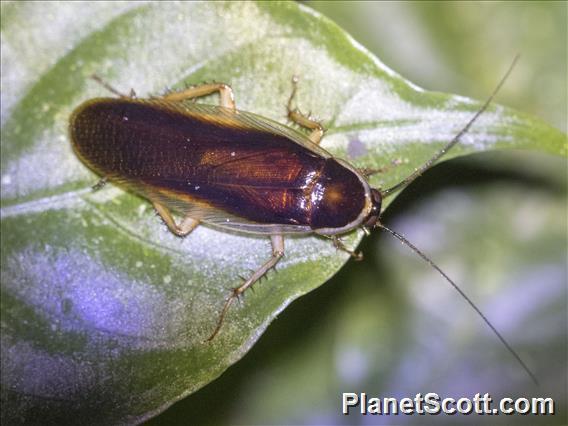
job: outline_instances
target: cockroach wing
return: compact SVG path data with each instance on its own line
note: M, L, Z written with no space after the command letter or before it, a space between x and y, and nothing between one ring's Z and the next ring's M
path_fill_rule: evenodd
M78 108L71 120L71 134L76 152L83 161L99 174L183 216L188 216L206 223L245 232L269 234L310 232L310 195L314 184L331 155L318 146L310 142L305 135L271 120L254 114L216 106L154 100L94 99Z
M307 225L263 223L256 222L228 213L225 211L197 203L179 203L179 201L172 206L179 211L186 211L187 215L193 218L198 218L203 223L241 233L260 234L266 235L287 234L309 234L314 231Z
M250 129L254 129L281 136L289 139L301 146L323 158L331 158L332 156L328 151L310 141L304 134L291 127L286 126L273 120L257 114L245 111L238 111L237 113L227 108L219 106L202 104L187 102L172 103L168 102L169 107L181 110L190 115L196 113L212 122L231 127L239 127L243 130Z
M241 214L227 211L231 206L225 208L215 205L215 201L180 192L165 188L162 181L159 187L146 184L142 185L138 182L123 181L118 183L131 188L133 192L139 193L153 202L157 202L165 206L172 211L183 217L188 216L206 224L239 232L270 235L279 234L307 234L312 232L311 228L305 223L273 223L273 221L290 222L290 218L278 218L271 207L266 205L270 202L270 198L276 198L275 191L248 187L225 187L219 186L206 188L210 191L221 192L234 198L240 197L244 200L248 197L256 202L263 203L266 208L259 208L258 212L266 216L264 224L257 216L253 219L245 217L246 211ZM176 186L171 181L168 186ZM250 207L252 203L246 203Z

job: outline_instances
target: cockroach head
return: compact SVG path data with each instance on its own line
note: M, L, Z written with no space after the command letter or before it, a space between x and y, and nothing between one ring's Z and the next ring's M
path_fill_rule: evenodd
M380 191L371 187L371 197L372 207L370 213L364 221L363 226L369 229L374 228L378 221L381 212L382 196Z

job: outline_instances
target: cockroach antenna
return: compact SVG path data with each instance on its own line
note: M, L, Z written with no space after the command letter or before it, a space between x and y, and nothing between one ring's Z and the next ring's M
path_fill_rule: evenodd
M438 272L465 300L481 318L492 331L525 371L534 383L538 386L539 383L535 375L503 336L489 320L486 316L455 282L436 264L420 250L406 238L401 234L387 227L378 221L375 226L386 231L412 250L423 260ZM394 193L407 186L419 176L431 167L456 144L458 143L460 139L470 128L474 123L487 108L510 74L519 58L518 54L514 59L506 73L489 97L482 106L454 138L428 160L405 179L393 186L381 192L382 197L386 197Z
M385 190L381 190L382 198L385 198L393 194L407 186L411 183L418 177L431 167L455 145L461 140L462 136L466 134L477 119L484 113L511 73L515 66L518 60L520 55L517 54L513 60L509 68L498 84L482 106L474 115L466 125L455 135L453 139L437 152L421 166L415 170L412 174L393 186Z
M386 231L395 237L403 244L407 246L438 272L466 301L483 320L522 367L536 385L538 386L539 382L534 374L502 335L470 298L465 293L443 270L413 244L401 234L381 224L377 224L378 227Z

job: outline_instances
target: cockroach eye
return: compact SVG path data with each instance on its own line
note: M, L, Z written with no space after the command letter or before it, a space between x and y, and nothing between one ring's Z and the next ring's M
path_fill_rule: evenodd
M364 222L363 226L369 228L374 228L380 216L382 200L382 196L379 190L371 188L371 197L372 207L370 212L368 216Z

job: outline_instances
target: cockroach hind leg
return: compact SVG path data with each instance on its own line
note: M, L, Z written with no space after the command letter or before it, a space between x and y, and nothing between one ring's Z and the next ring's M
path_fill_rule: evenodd
M299 77L295 76L292 79L293 89L287 103L287 114L289 119L300 126L308 129L312 132L308 135L308 139L318 146L325 132L324 127L317 121L313 120L310 113L306 115L302 114L300 110L296 107L291 107L296 94Z
M284 255L284 239L282 235L273 235L271 237L272 253L271 258L267 261L259 268L240 286L233 289L231 294L226 300L221 312L216 326L212 334L208 337L206 341L210 341L214 339L219 332L224 322L224 320L230 307L236 299L243 295L246 290L250 288L271 269L275 267L275 266Z
M152 202L154 207L159 216L160 216L171 232L180 237L186 236L198 226L200 222L197 220L188 216L184 217L178 225L173 217L169 209L160 203L156 202Z
M236 111L236 107L232 88L228 84L222 83L207 83L196 86L190 87L180 91L175 91L168 93L162 97L163 100L175 102L182 102L211 94L215 92L219 92L220 98L220 106Z

